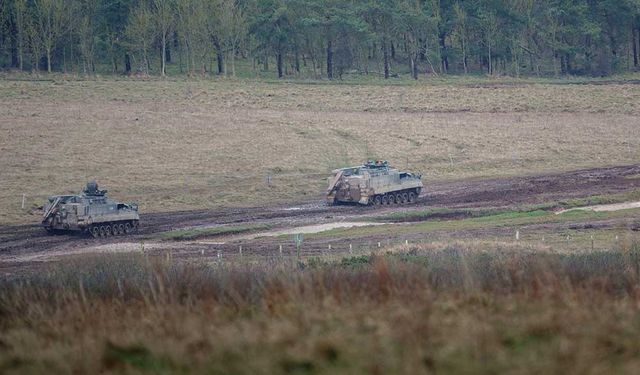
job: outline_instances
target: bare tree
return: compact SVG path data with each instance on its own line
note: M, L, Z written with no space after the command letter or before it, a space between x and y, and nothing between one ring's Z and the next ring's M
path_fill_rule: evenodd
M196 57L205 58L210 41L207 23L210 18L208 5L212 2L205 0L177 0L176 9L176 29L182 48L186 54L187 59L187 70L190 74L196 71ZM200 62L203 69L205 63L202 59Z
M166 61L167 41L173 28L174 22L175 2L172 0L153 0L152 5L152 10L151 12L156 30L159 34L161 46L161 75L165 77L166 71Z
M82 55L83 67L83 71L86 75L89 70L93 71L95 68L94 60L95 42L93 19L98 6L98 0L85 0L76 8L77 20L77 32L79 40L78 44Z
M454 12L456 20L456 25L455 32L460 42L461 46L463 68L464 74L468 74L467 57L467 39L468 17L467 13L463 7L457 2L456 2L454 6Z
M31 42L41 43L41 50L45 53L47 61L47 72L51 73L53 51L62 35L63 35L71 29L71 24L67 18L68 14L67 9L68 3L63 0L34 0L34 15L33 19L34 27L33 32L38 33L38 38L33 38Z
M231 62L231 73L235 78L235 57L240 43L245 37L248 31L248 27L243 13L243 9L239 6L237 0L220 0L218 17L218 32L228 56L227 60Z
M24 53L26 42L26 35L28 18L27 9L27 0L14 0L14 6L13 10L16 30L16 39L19 69L23 71L24 63Z
M488 66L488 75L494 75L494 70L492 54L493 53L492 48L494 48L494 39L498 30L498 26L496 14L492 11L487 11L480 14L480 21L483 32L485 37L484 41L487 48Z
M152 15L145 3L141 3L133 10L130 16L126 31L127 36L133 48L137 49L141 55L141 70L148 74L149 72L149 51L155 34Z

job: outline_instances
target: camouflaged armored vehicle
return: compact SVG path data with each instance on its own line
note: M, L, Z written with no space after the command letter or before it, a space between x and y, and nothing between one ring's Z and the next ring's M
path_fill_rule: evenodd
M386 161L370 161L361 166L337 169L329 179L329 185L327 191L327 200L329 204L348 203L358 203L364 205L385 205L414 203L417 199L423 186L420 175L391 168Z
M59 195L49 197L47 204L43 207L44 211L42 225L49 233L72 231L79 231L90 234L94 237L129 234L138 229L139 218L137 205L120 203L106 197L106 190L99 190L96 182L89 182L81 195Z

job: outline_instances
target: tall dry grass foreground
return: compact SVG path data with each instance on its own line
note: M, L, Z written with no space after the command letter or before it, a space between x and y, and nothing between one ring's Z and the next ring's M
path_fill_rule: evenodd
M189 264L136 255L75 258L52 268L48 273L0 282L0 374L144 374L471 374L636 374L640 364L640 247L635 245L620 252L600 252L569 255L504 249L465 250L453 244L437 250L417 248L391 254L344 258L340 263L311 260L303 264L274 260L257 263Z

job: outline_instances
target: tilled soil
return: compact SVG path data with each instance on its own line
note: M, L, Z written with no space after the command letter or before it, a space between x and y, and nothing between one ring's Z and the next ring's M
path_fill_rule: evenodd
M479 208L506 207L547 202L598 195L621 193L640 188L640 164L592 169L532 176L466 180L431 183L425 181L425 192L415 207L406 206L377 208L354 206L326 206L320 196L314 201L301 202L297 205L239 208L142 214L140 232L132 236L95 239L79 235L48 235L37 225L0 226L0 274L18 274L21 269L34 267L34 262L50 260L52 255L74 254L89 248L101 248L108 244L135 243L147 242L150 235L175 229L197 227L209 227L232 224L266 224L272 228L294 228L300 226L358 219L374 213L389 213L429 207L448 208ZM200 242L192 242L173 252L175 256L220 256L239 253L237 244L208 245ZM257 239L249 241L244 254L250 255L265 253L278 254L277 239ZM309 254L326 251L328 239L313 245L305 244L305 252ZM372 237L364 240L373 243L384 242L385 238ZM617 225L617 223L602 222L597 225ZM348 251L349 249L333 248L337 251Z

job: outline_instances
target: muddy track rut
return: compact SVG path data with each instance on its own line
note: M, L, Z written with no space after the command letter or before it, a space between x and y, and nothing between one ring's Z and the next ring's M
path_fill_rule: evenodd
M95 239L74 235L48 236L37 224L0 226L0 263L29 254L53 251L70 250L91 246L121 242L138 242L155 233L182 228L249 223L263 223L275 228L285 228L327 222L354 219L376 212L386 213L431 207L463 208L505 207L546 202L597 195L621 193L640 189L640 164L633 165L586 169L561 173L514 177L482 179L472 179L432 183L425 181L425 193L415 206L386 207L377 209L355 206L341 206L331 207L324 205L321 196L314 201L300 202L296 205L240 208L141 214L141 230L135 236Z

